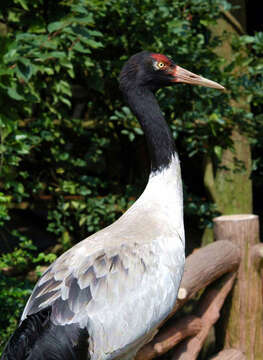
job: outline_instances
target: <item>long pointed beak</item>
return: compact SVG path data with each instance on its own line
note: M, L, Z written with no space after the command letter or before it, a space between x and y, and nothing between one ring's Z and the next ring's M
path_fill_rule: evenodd
M174 82L192 84L192 85L196 85L213 88L223 90L225 90L225 88L216 82L212 81L201 76L195 74L177 65L176 66L173 72Z

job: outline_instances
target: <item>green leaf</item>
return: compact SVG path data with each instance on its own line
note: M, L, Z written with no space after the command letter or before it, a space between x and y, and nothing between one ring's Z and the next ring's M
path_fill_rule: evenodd
M222 147L218 146L215 146L214 148L214 152L219 160L221 160L223 152L223 151Z
M24 100L24 97L18 93L16 88L14 87L12 88L8 88L8 94L11 98L19 101Z
M57 22L50 23L48 26L48 31L51 33L57 31L61 29L67 25L64 21L55 21Z
M13 2L20 4L23 8L25 10L29 10L29 9L25 0L16 0Z
M90 54L91 52L89 48L85 47L79 42L75 43L77 44L74 44L73 48L74 50L79 52L81 53Z
M25 62L18 61L16 69L16 71L18 75L18 77L22 78L26 81L27 81L31 78L32 74L32 66L30 62L29 61L26 65Z
M95 49L98 48L103 47L103 44L100 42L96 41L92 39L85 39L85 44L90 46L90 47Z

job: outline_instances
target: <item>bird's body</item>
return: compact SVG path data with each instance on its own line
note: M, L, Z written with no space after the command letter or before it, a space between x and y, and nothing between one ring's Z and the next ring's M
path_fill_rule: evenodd
M129 353L120 359L125 359L151 337L157 326L170 312L175 302L182 274L184 262L184 232L182 212L183 208L180 167L178 158L174 158L169 168L151 175L149 182L144 192L131 208L114 223L79 243L65 253L53 263L39 281L23 313L22 320L28 315L33 314L47 306L53 306L51 321L56 325L79 324L80 328L87 329L89 336L89 345L91 360L113 359L123 351ZM47 294L50 294L46 303Z
M138 349L151 339L159 325L170 313L175 303L184 267L184 247L183 200L180 165L170 132L165 122L153 93L159 87L152 79L158 69L153 68L162 62L173 70L177 66L165 57L161 58L154 54L143 52L132 57L123 69L120 80L123 93L134 114L138 117L145 133L152 165L152 169L146 189L137 201L116 222L79 243L62 255L50 266L37 283L23 313L20 326L9 342L3 355L2 360L41 360L43 355L44 360L75 359L106 360L112 359L127 360L133 359ZM139 76L140 71L144 71L144 76ZM140 68L140 60L145 65ZM151 63L153 70L148 70Z

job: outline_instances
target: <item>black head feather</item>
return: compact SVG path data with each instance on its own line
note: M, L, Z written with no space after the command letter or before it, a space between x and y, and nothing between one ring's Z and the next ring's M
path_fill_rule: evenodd
M150 91L155 91L164 86L174 85L171 74L176 65L167 57L163 55L150 52L146 51L143 51L132 56L124 65L119 78L121 91L125 93L131 88L136 87L147 87ZM157 69L156 65L157 63L162 61L162 59L166 59L164 68Z

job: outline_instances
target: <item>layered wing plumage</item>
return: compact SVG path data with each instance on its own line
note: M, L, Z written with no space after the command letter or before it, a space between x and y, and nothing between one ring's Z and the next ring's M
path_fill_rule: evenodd
M85 246L74 247L69 251L64 254L53 263L42 276L35 288L24 311L22 320L28 315L35 313L44 308L53 305L53 321L60 324L70 323L78 321L83 326L81 319L81 314L88 311L91 313L103 304L109 303L118 297L120 300L124 293L135 290L140 279L142 279L146 272L145 258L151 263L151 255L149 249L145 248L143 253L139 252L139 247L136 243L131 245L123 244L120 247L108 248L104 250L97 251L93 254L86 256L85 251Z
M180 281L183 264L181 242L174 239L159 239L150 243L139 244L135 242L127 243L122 243L118 246L108 246L104 249L98 249L87 256L86 252L88 240L83 241L56 260L43 275L35 287L22 316L22 320L27 316L45 308L51 306L52 310L51 320L54 324L61 325L76 324L89 332L89 349L92 359L110 359L122 352L146 341L155 329L159 322L168 315L175 301Z

